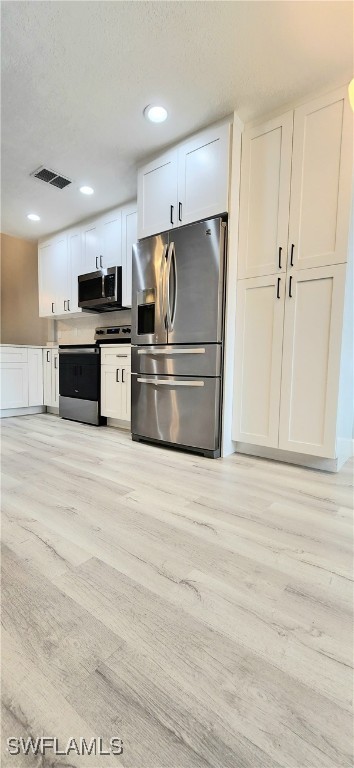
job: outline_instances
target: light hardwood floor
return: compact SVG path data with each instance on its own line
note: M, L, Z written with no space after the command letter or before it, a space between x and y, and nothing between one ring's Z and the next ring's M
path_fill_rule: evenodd
M216 461L131 442L129 434L108 428L100 429L63 421L51 414L2 420L2 575L3 767L72 766L146 768L335 768L352 765L353 735L351 713L353 642L352 625L352 530L353 465L351 461L337 476L237 455ZM7 736L57 736L64 745L70 737L121 737L124 745L123 756L92 757L13 757L6 753Z

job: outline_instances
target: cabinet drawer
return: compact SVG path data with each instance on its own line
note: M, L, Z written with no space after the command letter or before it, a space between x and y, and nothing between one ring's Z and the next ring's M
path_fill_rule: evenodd
M28 361L28 349L24 347L0 347L0 362L20 363Z
M122 345L118 345L114 346L109 346L101 347L101 365L111 365L116 366L124 365L130 368L131 364L131 350L130 346Z

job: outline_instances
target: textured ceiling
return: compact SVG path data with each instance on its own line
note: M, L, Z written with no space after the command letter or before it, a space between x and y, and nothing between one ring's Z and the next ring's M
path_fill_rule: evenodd
M315 90L340 85L350 80L352 73L352 3L346 2L130 2L2 2L2 232L32 238L55 231L94 213L133 198L136 193L136 166L142 158L236 109L244 122ZM75 182L62 191L28 177L41 163L67 176ZM142 115L143 107L152 102L162 103L169 109L169 120L163 125L149 125ZM96 194L87 199L77 191L82 183L93 185ZM32 211L42 216L37 225L27 221L26 214Z

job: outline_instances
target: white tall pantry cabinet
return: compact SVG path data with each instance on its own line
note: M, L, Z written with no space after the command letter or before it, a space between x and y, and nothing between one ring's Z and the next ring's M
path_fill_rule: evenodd
M301 461L305 456L333 461L326 467L337 469L351 452L352 409L349 396L346 403L349 424L346 436L339 433L338 426L341 391L350 388L341 386L344 348L351 319L343 322L347 281L347 303L352 301L348 284L347 267L352 165L351 116L346 89L340 89L245 131L242 145L235 368L235 386L233 436L239 450L267 455Z

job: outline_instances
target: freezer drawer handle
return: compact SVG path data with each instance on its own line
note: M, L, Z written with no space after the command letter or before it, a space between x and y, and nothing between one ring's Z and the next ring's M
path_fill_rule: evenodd
M172 380L172 381L161 379L157 379L137 378L137 382L139 383L157 385L173 386L186 387L204 387L204 381L180 381Z
M197 348L193 349L187 349L165 350L154 350L138 349L138 355L153 355L151 356L160 355L169 355L192 354L205 354L205 348Z

